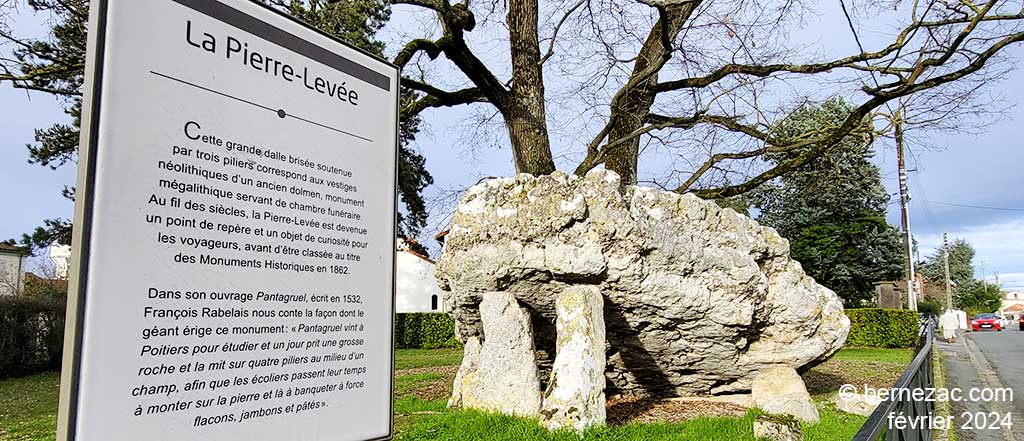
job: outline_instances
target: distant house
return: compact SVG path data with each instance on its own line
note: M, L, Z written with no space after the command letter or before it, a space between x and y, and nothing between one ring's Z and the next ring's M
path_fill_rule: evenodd
M54 265L55 274L51 275L57 279L66 280L69 278L69 273L71 254L71 245L51 245L49 249L49 256Z
M399 240L396 252L396 313L432 312L446 312L442 292L434 276L435 262L428 257L411 250L406 242Z
M7 295L17 295L23 290L25 282L27 262L28 258L31 254L27 248L4 244L0 244L0 296Z
M1024 316L1024 293L1016 292L1007 292L1005 294L1000 307L999 314L1005 319L1014 322Z

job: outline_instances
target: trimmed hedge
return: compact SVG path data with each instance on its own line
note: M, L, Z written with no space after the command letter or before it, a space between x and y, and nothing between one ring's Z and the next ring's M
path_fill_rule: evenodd
M851 330L845 345L887 348L903 348L914 347L918 339L919 325L917 313L911 310L872 308L846 309L846 315L851 319Z
M65 302L61 300L16 296L0 296L0 379L28 375L42 372L59 370L61 366L65 315Z
M445 313L400 313L396 315L395 330L395 347L401 349L422 349L457 348L462 346L455 337L454 326L454 320Z

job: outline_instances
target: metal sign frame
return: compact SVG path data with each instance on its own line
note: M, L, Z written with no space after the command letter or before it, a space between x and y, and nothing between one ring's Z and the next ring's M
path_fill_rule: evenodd
M74 212L74 224L68 289L57 429L57 441L75 441L80 399L82 346L84 341L85 315L88 298L87 286L92 244L92 225L94 209L99 127L107 33L108 7L110 1L132 1L128 0L93 0L90 4L83 99L76 190L77 195ZM364 441L390 440L394 434L394 337L397 259L393 257L391 272L391 304L389 344L390 348L389 424L387 436ZM389 61L346 42L257 0L245 0L291 22L325 37L334 42L374 59L395 70L399 89L401 82L401 68ZM393 192L397 192L398 185L400 112L400 91L396 91L395 114L394 172ZM195 4L223 4L222 0L165 0L195 9ZM396 251L398 226L396 219L391 237L391 253ZM398 199L396 194L392 212L398 213ZM274 28L294 38L299 38L280 28Z

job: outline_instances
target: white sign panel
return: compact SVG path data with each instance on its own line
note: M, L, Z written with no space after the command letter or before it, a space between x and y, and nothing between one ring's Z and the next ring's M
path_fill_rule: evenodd
M78 441L247 440L371 440L391 436L392 325L394 296L395 184L398 69L257 4L241 0L98 0L93 2L90 81L76 224L76 258L69 343L74 361L65 365L61 421L61 437Z

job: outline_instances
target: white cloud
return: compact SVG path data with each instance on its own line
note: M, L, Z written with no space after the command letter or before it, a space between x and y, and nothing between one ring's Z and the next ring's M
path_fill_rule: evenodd
M963 238L973 245L976 251L974 262L977 277L981 277L981 264L984 260L986 267L986 279L990 281L994 280L994 273L999 271L1001 284L1004 289L1024 290L1024 218L1012 221L981 226L966 226L948 233L951 242L957 238ZM942 246L942 234L937 234L915 235L923 259Z
M1024 272L1016 272L1012 273L1000 273L999 278L1000 286L1007 291L1011 291L1024 292ZM987 280L994 283L995 275L988 275Z

